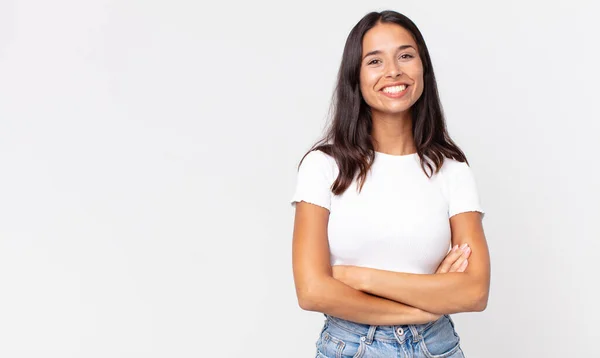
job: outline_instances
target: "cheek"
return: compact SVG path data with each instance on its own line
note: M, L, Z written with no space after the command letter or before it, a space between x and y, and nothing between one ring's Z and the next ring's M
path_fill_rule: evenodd
M374 74L364 73L360 75L360 88L363 95L363 97L369 97L374 95L374 89L377 82L378 77Z
M418 85L416 87L416 93L418 97L420 97L424 90L424 84L422 76L420 79L419 77Z
M415 77L411 77L416 81L415 91L418 96L422 94L424 87L424 78L422 69L418 69L413 75Z

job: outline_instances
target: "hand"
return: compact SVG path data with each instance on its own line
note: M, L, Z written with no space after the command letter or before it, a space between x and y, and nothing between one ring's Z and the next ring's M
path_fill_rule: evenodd
M468 258L471 253L471 251L467 244L460 245L462 246L455 245L451 251L447 255L437 269L436 273L461 272L465 271L468 265Z
M333 265L332 268L332 272L333 278L338 280L351 287L357 290L361 290L363 280L361 281L362 277L360 267L355 266L343 265Z

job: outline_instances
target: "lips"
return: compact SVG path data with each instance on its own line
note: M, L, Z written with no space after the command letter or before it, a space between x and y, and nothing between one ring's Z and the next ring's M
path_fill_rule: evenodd
M405 84L398 84L396 85L388 85L380 90L381 93L387 97L392 98L399 98L406 94L408 89L409 85Z
M400 92L405 90L408 86L403 84L403 85L392 86L388 86L382 89L383 92L390 93L395 93Z
M380 90L383 90L390 87L402 86L403 85L407 87L409 86L409 84L404 82L392 82L394 83L390 83L383 86Z

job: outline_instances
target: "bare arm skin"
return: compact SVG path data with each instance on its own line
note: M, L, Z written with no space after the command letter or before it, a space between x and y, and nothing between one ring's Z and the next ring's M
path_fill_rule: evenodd
M420 324L437 320L440 316L411 306L388 299L374 296L360 291L334 278L330 262L330 254L327 233L327 227L329 219L329 211L319 206L304 202L297 202L295 215L292 250L292 256L294 278L297 296L300 307L305 310L320 312L344 319L364 324L381 325Z
M471 250L467 269L463 272L454 272L430 274L426 275L387 271L353 266L337 266L333 267L334 277L359 290L395 301L407 304L435 314L449 314L463 312L483 311L487 305L490 281L490 262L489 253L481 221L481 214L477 212L467 212L455 215L450 218L453 245L468 244Z

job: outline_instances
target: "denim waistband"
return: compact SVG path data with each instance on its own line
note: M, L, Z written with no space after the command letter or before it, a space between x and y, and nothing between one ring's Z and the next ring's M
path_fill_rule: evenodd
M409 325L371 325L358 323L346 320L325 314L326 320L331 324L350 333L355 334L359 336L366 337L367 341L377 340L380 341L394 342L400 340L405 341L403 340L411 339L415 342L422 340L422 333L437 321L430 322L425 324ZM449 319L446 314L439 319Z

